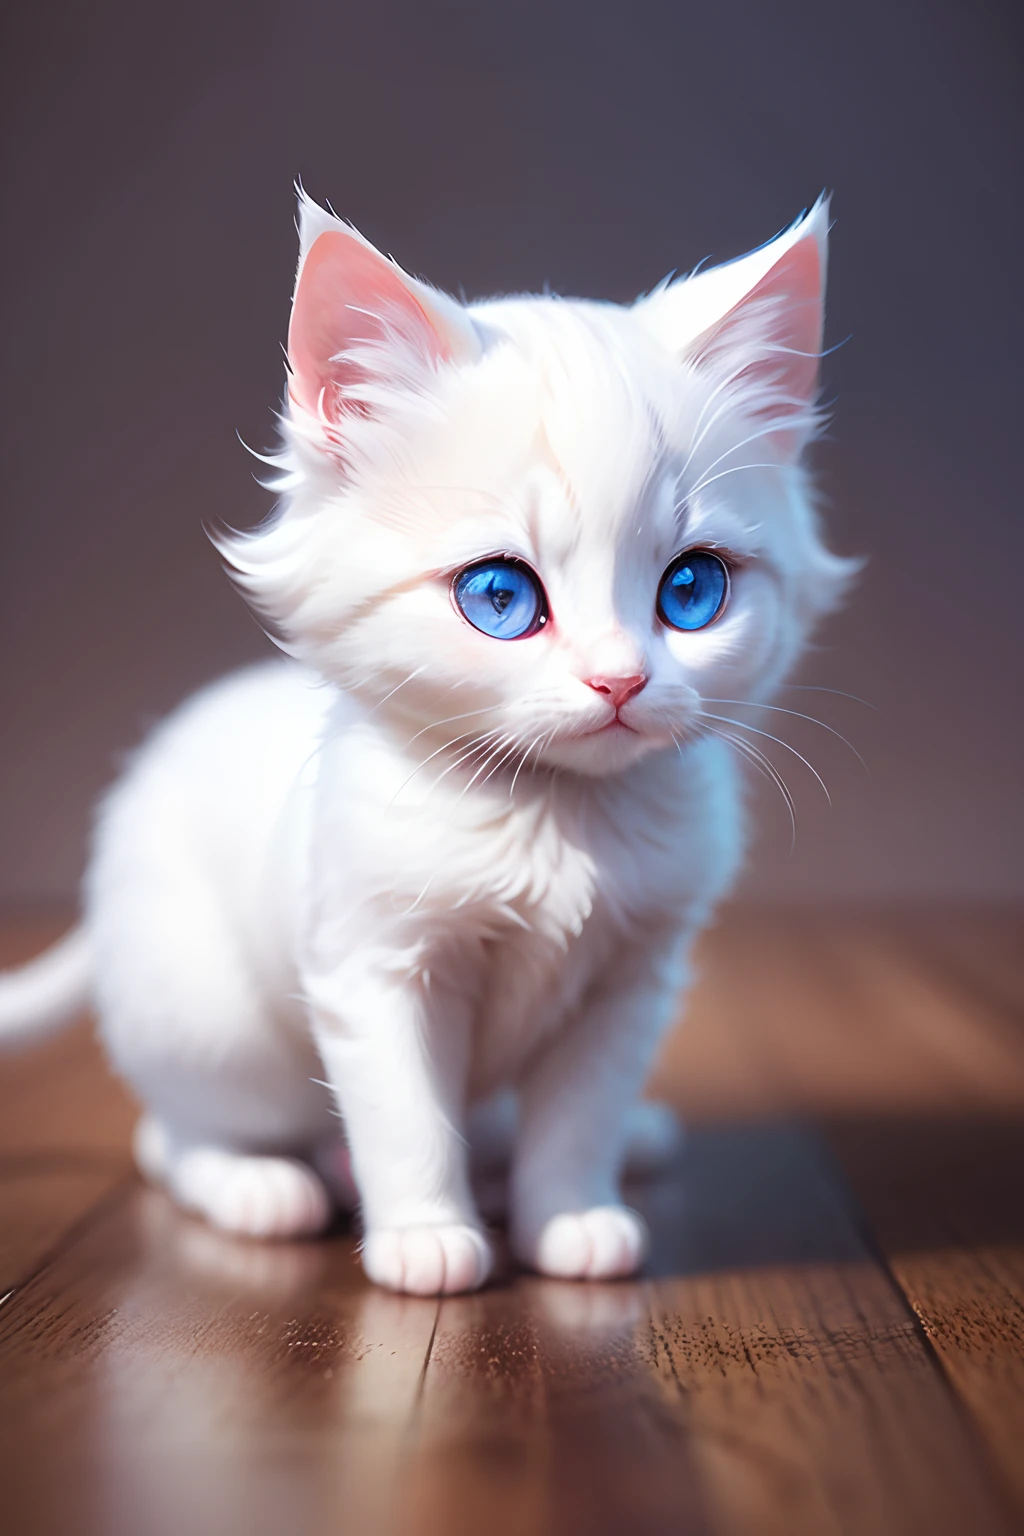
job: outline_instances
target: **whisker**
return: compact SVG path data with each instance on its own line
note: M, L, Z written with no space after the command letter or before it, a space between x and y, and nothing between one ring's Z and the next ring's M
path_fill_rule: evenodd
M407 676L368 711L368 716L374 713L385 704L403 687L427 670L427 665L423 664Z
M828 804L832 805L831 797L824 781L820 774L806 758L787 742L761 729L728 717L720 717L716 715L707 715L701 710L702 717L715 720L719 720L743 730L748 730L774 742L790 752L804 764L820 784L826 797Z
M432 785L427 798L432 794L440 782L450 773L482 750L487 750L491 745L494 737L499 734L499 747L504 738L495 730L482 734L472 739L470 746L465 749L437 776Z
M791 852L795 849L797 832L796 827L796 810L794 798L784 778L770 759L754 745L729 732L716 731L712 727L711 734L725 741L755 765L778 788L787 808L791 829Z
M472 739L470 745L460 752L448 769L443 770L446 774L452 768L457 767L484 746L492 742L493 738L502 734L495 728L490 731L481 733Z
M530 743L525 752L522 759L517 767L512 779L509 790L509 798L511 799L518 778L533 748L537 743L553 736L556 727L553 727L548 733L543 732Z
M779 706L731 699L708 697L703 702L707 702L769 710L773 712L780 712L796 718L800 718L816 725L830 733L848 747L864 768L866 774L870 777L870 772L865 761L859 752L848 739L833 727L817 718L804 713Z
M486 750L496 732L492 731L471 738L468 745L440 772L432 782L424 798L424 804L426 804L444 778L450 773L469 760L482 750Z
M411 746L413 742L426 733L448 723L452 723L495 710L499 706L489 705L480 708L434 721L425 726L412 737L408 741L407 745Z
M744 364L719 382L707 397L699 413L693 429L695 435L691 442L691 446L683 466L676 480L676 484L683 479L701 443L731 402L727 401L719 406L702 430L699 430L706 410L721 393L735 383L744 371Z
M746 463L722 470L713 475L706 476L699 481L688 494L692 498L715 482L728 475L746 470L767 469L780 469L779 463L762 462Z
M877 706L856 695L845 691L819 685L803 685L787 683L780 686L786 688L804 691L820 691L843 697L859 703L868 708L878 712Z
M407 745L410 745L422 735L447 723L452 723L484 713L498 710L504 706L496 703L431 722L409 739ZM503 707L508 707L536 704L546 697L560 694L561 690L553 685L513 700Z
M504 748L500 756L495 758L479 782L479 788L482 790L514 755L519 750L519 738L509 741L506 737L506 741L501 744Z
M517 735L511 741L499 759L493 763L481 782L481 788L491 780L519 750L521 746L521 740Z
M435 878L435 872L430 875L423 887L412 903L404 912L400 914L403 917L408 917L417 909L425 897L429 889Z
M510 738L509 734L504 734L499 739L497 743L487 755L464 787L459 796L459 801L469 791L490 762L504 751L506 756L515 751L518 744L518 739ZM501 764L495 763L495 769ZM511 747L508 746L511 739Z
M389 803L387 808L390 809L404 789L429 762L446 750L471 736L471 733L463 732L439 747L419 764L401 785Z
M707 481L706 476L729 457L738 452L744 447L755 441L777 434L778 430L778 422L770 422L768 425L742 439L720 455L708 465L701 478L688 494L692 497L696 495Z

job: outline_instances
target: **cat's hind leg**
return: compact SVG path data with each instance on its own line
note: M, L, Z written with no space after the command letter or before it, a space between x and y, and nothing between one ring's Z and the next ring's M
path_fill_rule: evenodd
M222 1230L253 1238L282 1239L310 1236L322 1231L331 1219L332 1204L324 1183L307 1164L292 1158L244 1153L216 1147L197 1145L173 1149L164 1180L182 1207L197 1213Z
M467 1121L467 1135L470 1151L473 1188L478 1207L488 1219L501 1220L507 1213L509 1194L509 1175L518 1130L519 1116L515 1094L508 1089L471 1108ZM622 1178L640 1183L663 1176L678 1165L685 1142L684 1127L671 1107L662 1101L644 1100L631 1105L625 1114Z
M684 1126L670 1105L662 1101L644 1099L629 1107L625 1120L625 1148L623 1175L626 1179L645 1180L663 1174L678 1163L686 1141Z
M183 1205L226 1231L262 1237L292 1237L320 1231L330 1220L332 1203L325 1184L304 1160L337 1123L299 1004L286 1003L287 981L268 983L243 945L220 892L178 842L156 843L154 814L137 825L115 813L106 826L92 875L88 918L96 959L95 990L102 1038L113 1065L147 1109L134 1136L139 1169Z
M293 1158L245 1153L214 1146L178 1143L165 1125L152 1114L144 1114L135 1127L133 1146L136 1163L147 1181L165 1187L182 1207L201 1216L221 1230L252 1238L283 1239L315 1235L330 1222L333 1204L323 1181L305 1163Z

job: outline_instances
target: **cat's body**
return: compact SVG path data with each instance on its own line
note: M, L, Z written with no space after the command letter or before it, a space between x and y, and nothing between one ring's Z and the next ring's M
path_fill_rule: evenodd
M322 1160L338 1136L337 1118L309 1030L305 998L312 979L376 948L402 956L408 976L421 969L467 1020L462 1100L468 1108L521 1083L533 1059L588 999L639 964L669 1009L680 990L687 941L732 873L740 848L735 777L724 747L714 740L649 759L611 781L547 773L521 777L512 796L507 776L466 792L474 762L446 773L400 746L374 716L287 661L236 674L195 696L154 734L101 809L85 900L102 1034L111 1059L148 1108L147 1143L160 1165L149 1170L175 1185L175 1161L191 1147L236 1146L254 1152ZM625 1041L635 1095L665 1020L658 1008L645 1008L631 1019ZM291 1232L296 1217L265 1207L248 1218L252 1231ZM600 1137L613 1135L594 1105Z
M338 1156L340 1108L366 1227L364 1261L371 1276L397 1289L450 1292L482 1283L491 1263L471 1191L464 1133L495 1145L511 1131L510 1231L520 1257L553 1275L604 1276L633 1270L645 1247L640 1218L619 1203L617 1181L632 1129L656 1139L665 1126L633 1110L661 1034L676 1004L690 940L734 874L742 848L739 791L728 747L711 733L707 700L765 696L847 574L818 543L798 455L811 425L820 306L823 209L755 257L684 286L682 312L664 313L666 288L633 311L547 300L506 301L465 312L405 276L308 203L290 350L293 370L283 516L254 535L223 541L242 583L302 660L256 667L200 693L155 733L104 804L86 886L85 937L0 985L0 1025L57 1016L89 988L112 1061L147 1105L136 1146L142 1166L187 1205L233 1231L282 1236L318 1231L346 1174ZM719 605L700 626L687 620L702 583L718 583ZM711 315L692 316L695 283L707 280ZM502 624L532 602L533 618L503 640Z

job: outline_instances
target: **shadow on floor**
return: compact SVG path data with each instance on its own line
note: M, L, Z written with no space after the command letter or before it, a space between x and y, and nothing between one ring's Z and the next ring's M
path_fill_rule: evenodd
M867 1117L830 1122L822 1130L841 1164L853 1195L868 1214L873 1231L889 1250L911 1251L938 1247L970 1247L1024 1243L1024 1115L963 1116L953 1113L943 1116L891 1118Z
M652 1231L652 1273L686 1275L788 1263L840 1262L864 1258L879 1241L889 1250L1024 1243L1024 1117L969 1118L953 1114L940 1117L856 1117L814 1128L785 1122L698 1128L691 1131L684 1163L672 1177L627 1194L644 1212Z

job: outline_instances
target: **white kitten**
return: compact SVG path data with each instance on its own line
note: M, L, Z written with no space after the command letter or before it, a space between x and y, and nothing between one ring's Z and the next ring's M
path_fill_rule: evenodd
M663 286L631 307L523 296L464 307L413 279L304 195L277 515L255 531L219 540L243 589L294 658L230 677L193 698L154 734L102 806L86 888L84 930L0 984L0 1032L36 1034L93 997L111 1061L147 1105L137 1138L139 1164L187 1206L232 1232L285 1237L320 1230L346 1178L338 1109L365 1222L364 1263L372 1279L423 1294L473 1289L488 1277L492 1255L469 1187L466 1129L493 1144L514 1129L509 1183L511 1240L521 1260L553 1276L598 1277L630 1273L644 1258L644 1225L619 1199L618 1176L631 1136L656 1144L666 1124L637 1103L657 1042L677 1003L689 941L735 873L741 850L739 794L729 750L702 707L710 699L764 700L794 660L813 620L834 604L851 570L820 543L801 454L814 429L827 225L823 201L775 241L734 263Z

